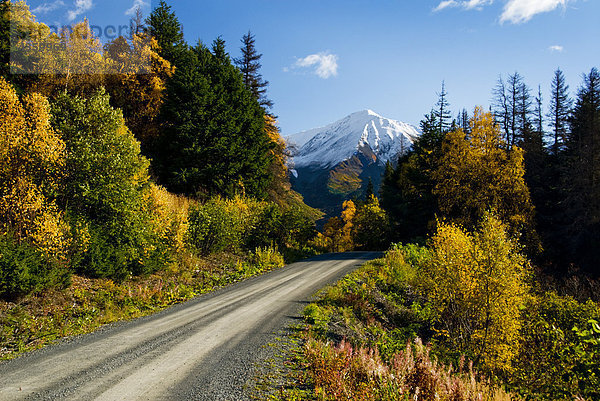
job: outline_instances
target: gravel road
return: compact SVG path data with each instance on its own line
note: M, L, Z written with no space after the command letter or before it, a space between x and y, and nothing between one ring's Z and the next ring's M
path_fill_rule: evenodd
M300 314L303 306L317 290L345 275L367 260L379 257L378 253L347 253L325 255L289 265L282 269L238 283L151 316L105 327L92 334L74 338L4 363L0 364L0 400L40 399L45 400L67 399L78 400L225 400L236 401L246 399L245 384L251 381L255 364L265 357L265 345L273 340L276 332L283 329Z

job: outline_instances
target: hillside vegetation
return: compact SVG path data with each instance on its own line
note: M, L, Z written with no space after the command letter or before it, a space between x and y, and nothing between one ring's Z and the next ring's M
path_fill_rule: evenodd
M600 104L598 71L594 69L585 77L574 106L561 121L553 141L544 141L543 125L526 106L514 104L521 114L509 115L505 108L492 113L476 108L470 119L464 111L451 125L442 111L447 105L444 91L437 106L421 123L422 134L409 154L400 158L396 165L388 164L379 200L375 195L343 202L341 215L328 220L316 241L328 250L389 249L384 259L371 263L324 292L316 303L304 309L308 328L297 364L301 380L310 387L305 396L316 399L496 399L593 400L600 398L600 312L598 301L597 247L588 246L598 241L595 229L594 167L590 163L598 152ZM519 75L510 76L520 97L528 93ZM561 71L556 72L553 87L565 92ZM294 399L301 390L293 389L283 399ZM398 240L416 245L389 245Z
M0 23L8 28L1 37L0 119L0 358L12 358L19 352L36 348L60 337L85 332L112 321L144 315L231 282L278 267L289 261L317 252L309 243L315 235L315 222L320 213L305 205L299 195L291 191L287 177L285 148L266 96L266 83L261 79L254 37L250 32L242 38L242 58L232 60L220 38L210 46L186 44L178 18L162 0L145 21L139 14L132 24L132 34L101 44L86 20L56 34L34 17L25 1L0 1Z

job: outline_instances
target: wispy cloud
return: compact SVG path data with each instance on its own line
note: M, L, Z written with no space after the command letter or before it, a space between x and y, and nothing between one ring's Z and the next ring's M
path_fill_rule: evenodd
M51 3L44 3L40 5L32 10L31 10L33 14L44 14L65 6L65 3L61 0L57 0Z
M289 68L285 68L284 71L288 71L298 69L309 69L314 74L323 79L327 79L333 76L337 76L338 68L338 56L329 52L320 52L322 53L312 54L302 58L297 59L295 63Z
M516 24L523 23L529 21L534 16L540 13L552 11L561 6L565 8L567 4L570 0L509 0L505 6L502 14L500 18L500 23L509 22Z
M460 1L454 0L443 0L432 10L435 12L441 11L448 8L454 8L458 7L467 10L481 10L484 6L492 4L494 0L464 0Z
M150 6L149 1L141 0L134 0L133 5L129 9L125 11L125 15L133 16L135 13L138 8L143 9Z
M435 12L441 11L448 8L457 7L461 4L460 3L454 0L444 0L439 3L438 6L433 9L434 13Z
M74 9L68 11L67 16L69 21L73 21L74 20L80 15L92 8L93 4L93 0L75 0L74 3Z
M565 8L568 3L577 0L505 0L505 4L499 19L500 23L509 22L513 24L518 24L527 22L536 15L542 13L552 11L560 7ZM495 0L442 0L432 11L437 12L450 8L460 8L466 10L481 10L485 7L493 4Z
M560 45L553 45L549 47L548 50L552 52L562 52L564 51L564 47Z

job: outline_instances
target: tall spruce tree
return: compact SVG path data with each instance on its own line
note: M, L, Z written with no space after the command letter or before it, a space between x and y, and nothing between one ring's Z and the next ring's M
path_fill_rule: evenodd
M531 103L528 87L524 84L522 76L517 71L513 74L510 74L505 82L500 75L496 86L493 91L493 106L495 121L502 129L506 142L506 146L510 149L517 144L521 135L527 124Z
M594 67L589 74L585 75L583 84L579 90L570 120L570 133L568 137L567 148L568 171L564 181L566 188L566 211L570 225L568 232L572 242L572 257L581 266L596 274L600 274L600 269L597 264L600 260L600 111L600 73Z
M436 104L436 108L434 112L438 123L438 130L441 132L448 132L450 128L451 124L450 120L452 117L450 109L450 105L447 98L447 93L445 87L445 81L442 81L441 91L438 95L438 101Z
M558 155L564 148L567 137L569 125L569 117L573 102L568 93L569 86L566 84L566 80L562 71L558 68L554 73L554 75L551 86L551 98L550 107L548 115L550 126L552 127L553 141L551 149L554 155Z
M437 161L440 156L442 143L445 135L440 129L440 125L434 110L420 122L422 134L414 144L411 153L400 157L396 169L390 163L386 165L381 191L381 205L387 212L395 241L408 241L417 238L424 238L431 230L437 208L437 199L433 193L434 185L432 175L437 168Z
M189 195L220 195L229 197L241 193L260 198L265 198L270 179L269 168L273 158L271 150L274 145L265 130L264 113L258 102L244 84L241 73L230 62L223 40L219 38L213 43L212 52L201 43L185 52L173 77L167 85L167 96L163 109L162 117L166 124L160 147L160 180L172 191Z
M171 11L171 7L164 0L160 0L159 4L151 13L146 22L149 32L159 45L159 55L168 61L172 64L177 65L187 46L185 42L182 27L178 19L173 11Z
M234 61L236 65L240 70L242 72L244 84L248 87L265 110L270 109L273 105L272 101L267 98L266 93L269 82L264 80L263 79L259 71L262 66L260 62L262 54L258 53L255 46L255 37L250 31L241 38L242 45L240 49L242 54L241 58L235 58Z

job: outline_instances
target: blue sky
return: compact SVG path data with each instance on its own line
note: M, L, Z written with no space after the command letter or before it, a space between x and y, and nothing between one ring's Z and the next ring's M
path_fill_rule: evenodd
M263 76L270 81L269 94L284 135L324 125L355 111L368 108L386 116L416 125L435 103L444 79L452 110L456 113L464 107L471 111L475 105L489 106L492 90L500 74L505 75L518 71L536 92L539 83L547 102L553 72L558 66L564 71L572 92L581 84L581 74L600 64L600 2L595 0L233 0L194 1L189 0L166 0L172 6L183 25L187 42L194 43L199 39L208 44L217 36L223 36L233 57L238 55L241 35L250 30L256 35L257 48L263 55ZM151 6L147 0L29 0L28 4L40 20L48 24L62 24L88 17L91 23L101 26L127 24L126 11L138 3L147 15Z

